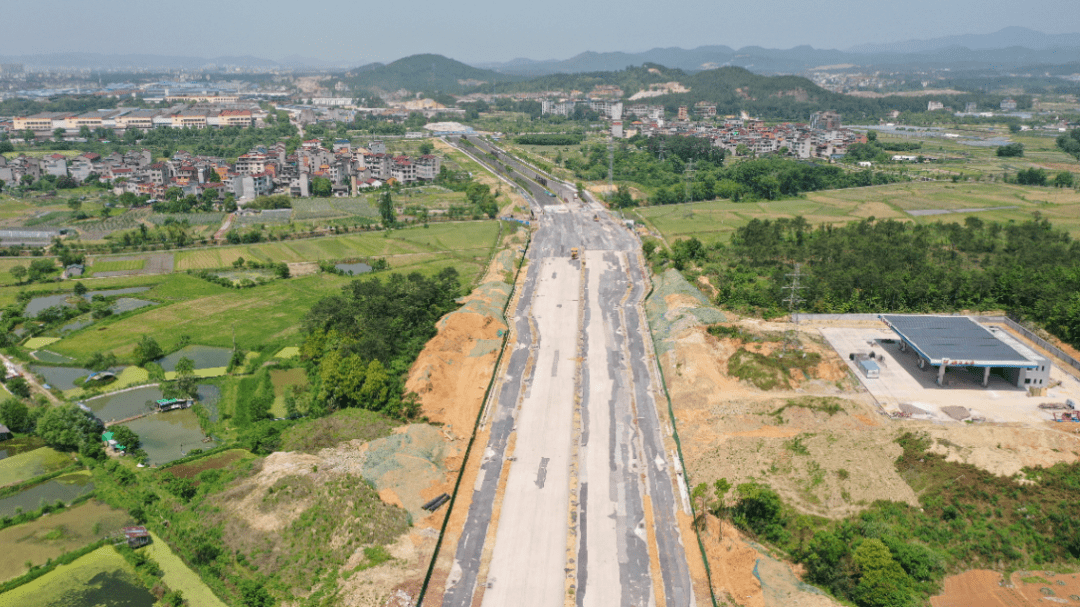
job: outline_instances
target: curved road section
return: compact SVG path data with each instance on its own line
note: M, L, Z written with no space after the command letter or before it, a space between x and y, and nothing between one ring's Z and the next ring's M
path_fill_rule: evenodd
M529 265L514 315L514 344L488 419L490 433L442 603L444 607L652 606L687 607L696 604L676 513L686 505L679 494L685 490L664 447L664 429L655 399L658 385L641 304L647 287L637 238L595 202L576 202L574 188L549 180L544 187L534 182L537 173L475 138L464 150L493 170L526 186L538 225L529 250Z

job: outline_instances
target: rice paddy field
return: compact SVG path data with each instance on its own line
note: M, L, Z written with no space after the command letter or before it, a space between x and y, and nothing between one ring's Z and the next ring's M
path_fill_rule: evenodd
M1072 189L1022 186L1002 183L960 182L912 182L880 186L813 192L796 199L768 202L734 202L723 200L698 203L644 207L632 210L628 216L642 221L669 241L695 236L705 242L728 241L735 230L753 219L791 218L801 215L811 224L841 224L870 217L923 223L944 222L963 222L967 216L976 216L985 221L1027 221L1037 214L1050 220L1056 227L1067 230L1075 237L1080 237L1080 193ZM941 212L933 214L919 214L926 211Z
M84 546L119 531L122 527L134 523L125 511L114 509L99 501L91 500L83 504L19 525L0 530L0 545L10 548L0 552L0 582L20 576L27 571L26 562L41 566L48 560ZM4 595L5 601L20 590L18 589ZM3 604L23 606L27 603L11 602Z
M175 266L177 270L200 269L215 269L229 267L240 258L262 262L295 262L350 259L360 257L387 256L392 269L428 261L419 257L436 255L469 261L478 255L485 260L499 230L498 222L492 221L433 224L429 228L416 227L388 232L368 232L321 238L263 243L230 247L219 247L177 252ZM405 256L398 261L395 256Z
M0 460L0 487L6 486L29 480L36 477L63 469L75 463L71 456L60 453L48 447L41 447L14 455Z
M130 565L110 546L104 546L67 565L61 565L51 572L4 594L4 605L17 605L21 607L151 607L157 600L139 581Z
M91 268L94 273L101 272L123 271L142 270L146 264L146 259L142 258L132 258L134 259L112 260L95 260Z

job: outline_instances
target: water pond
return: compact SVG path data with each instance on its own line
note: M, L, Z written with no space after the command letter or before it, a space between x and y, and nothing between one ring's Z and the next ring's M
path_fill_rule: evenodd
M71 307L67 302L68 298L74 296L70 293L62 293L62 294L33 298L27 305L23 316L30 318L36 317L38 313L45 309L55 306L61 305ZM148 291L151 287L133 287L131 288L117 289L87 292L84 297L89 300L95 295L99 295L105 297L138 293Z
M93 324L93 320L89 318L83 318L63 326L60 330L61 333L65 333L77 330Z
M98 418L106 422L123 419L151 411L151 403L163 397L161 390L157 387L144 387L102 396L86 400L84 404L92 410Z
M190 345L156 361L167 372L174 371L177 362L183 357L193 360L195 369L227 367L232 354L232 349L197 345Z
M129 422L125 424L141 438L141 448L146 452L150 465L160 465L181 458L193 449L211 449L217 445L213 442L203 442L204 437L193 409L185 409L152 415Z
M70 474L66 474L26 489L14 495L4 498L0 498L0 516L15 516L19 511L28 512L36 510L46 503L52 504L58 501L69 503L76 498L93 491L94 487L89 475L84 472L77 472Z
M94 371L85 368L67 367L37 366L30 366L31 371L42 376L49 385L60 390L67 390L76 388L75 380L86 377Z
M113 314L120 314L155 304L155 302L151 301L132 298L118 298L112 306Z
M371 272L373 268L369 265L364 263L340 263L335 264L335 268L349 275L356 275Z

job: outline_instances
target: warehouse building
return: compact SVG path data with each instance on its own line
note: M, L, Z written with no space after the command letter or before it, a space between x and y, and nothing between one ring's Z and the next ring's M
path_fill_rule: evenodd
M987 387L992 369L996 369L1008 381L1021 388L1044 389L1049 385L1051 362L1020 343L1005 332L992 330L965 316L901 315L882 315L878 317L900 337L900 351L912 351L918 358L919 369L937 367L937 384L942 385L947 367L954 367L982 369L982 385Z

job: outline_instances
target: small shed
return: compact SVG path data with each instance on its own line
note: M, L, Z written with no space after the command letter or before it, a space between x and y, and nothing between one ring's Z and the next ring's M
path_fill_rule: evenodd
M124 527L122 530L126 538L127 543L130 548L136 548L150 544L152 539L147 529L142 526L133 526L131 527Z
M0 424L0 441L4 441L12 438L13 434L7 426L3 424Z
M866 377L871 379L880 377L880 368L874 360L870 359L860 359L858 362L860 368Z

